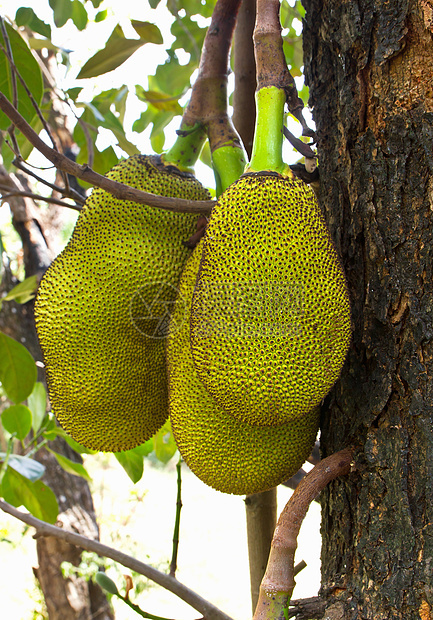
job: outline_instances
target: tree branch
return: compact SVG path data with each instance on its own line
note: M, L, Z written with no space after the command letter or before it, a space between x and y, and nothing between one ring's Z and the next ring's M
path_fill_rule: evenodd
M38 150L59 169L85 181L90 184L101 188L118 198L172 211L194 213L210 213L215 201L193 201L180 198L168 198L141 191L119 182L114 181L95 172L89 166L77 164L65 156L51 148L44 142L25 120L18 111L0 91L0 108L27 139Z
M295 585L294 576L294 557L297 546L297 538L303 520L312 501L326 486L329 482L342 475L346 475L350 472L354 449L346 448L324 459L310 471L300 483L280 515L274 535L268 565L261 585L259 599L253 620L273 620L283 616L287 608Z
M122 552L96 541L47 523L38 519L27 513L23 513L0 498L0 509L36 529L36 536L54 536L80 548L94 552L101 556L110 558L128 568L148 578L177 596L203 615L206 620L232 620L229 616L172 577L163 573L152 567Z

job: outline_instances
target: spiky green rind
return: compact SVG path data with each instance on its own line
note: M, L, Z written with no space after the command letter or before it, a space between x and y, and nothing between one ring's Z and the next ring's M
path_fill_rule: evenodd
M195 230L197 216L170 212L118 199L97 187L86 201L68 245L54 261L41 281L35 305L36 325L45 361L50 398L53 410L62 427L79 443L91 449L106 451L118 451L130 449L146 441L162 426L168 414L164 340L168 323L168 316L183 265L190 252L182 244ZM208 199L208 192L192 176L183 176L158 165L158 160L152 157L134 156L118 164L108 173L108 177L142 190L166 196L194 199Z
M243 421L259 425L278 425L300 418L319 404L339 376L349 345L351 334L350 307L344 274L313 191L302 180L273 173L254 173L245 175L224 193L213 210L205 236L203 253L191 310L191 345L196 372L208 391L224 410Z
M310 453L317 433L319 421L317 410L294 421L274 428L255 426L238 420L221 409L209 395L200 381L195 371L190 349L189 312L201 254L201 243L187 262L179 286L179 295L171 320L169 337L167 341L167 364L169 380L169 400L171 424L179 451L192 471L205 483L222 492L237 494L251 494L271 488L291 477L302 465Z

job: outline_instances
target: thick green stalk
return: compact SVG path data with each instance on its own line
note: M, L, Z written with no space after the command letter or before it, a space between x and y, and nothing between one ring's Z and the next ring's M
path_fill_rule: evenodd
M250 163L247 168L246 172L257 172L267 170L277 172L281 174L285 173L288 167L282 160L283 129L284 109L286 98L285 91L275 86L268 86L261 89L256 93L257 114L253 150Z
M174 165L184 172L192 173L195 164L200 154L200 152L206 138L206 134L202 123L197 123L192 126L188 125L184 122L182 122L177 138L174 144L166 153L162 155L162 161L168 165Z
M212 152L212 163L216 184L216 193L217 197L222 194L225 190L243 174L246 164L246 160L243 149L237 143L220 147Z

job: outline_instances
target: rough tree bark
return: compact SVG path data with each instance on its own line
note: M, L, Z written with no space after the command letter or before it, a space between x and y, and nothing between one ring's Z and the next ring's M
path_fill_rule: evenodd
M304 32L305 69L319 140L321 204L344 263L350 291L353 314L353 343L339 383L323 407L321 444L325 456L351 443L356 446L357 471L346 480L335 481L323 496L322 595L329 601L326 619L431 619L433 615L433 424L433 277L433 3L429 0L391 0L385 3L374 0L303 0L307 11Z

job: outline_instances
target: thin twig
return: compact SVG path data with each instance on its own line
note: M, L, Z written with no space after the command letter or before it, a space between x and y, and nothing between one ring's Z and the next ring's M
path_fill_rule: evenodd
M32 177L41 183L45 185L54 191L56 191L66 197L73 198L78 204L84 204L85 200L82 195L77 192L77 191L70 187L68 191L61 187L55 184L51 183L39 176L24 165L20 159L15 158L12 163L15 167L23 171L27 175Z
M9 191L5 194L1 194L0 199L1 200L6 202L8 198L16 196L24 197L28 197L35 201L42 201L60 206L69 208L78 211L82 211L82 206L78 204L71 204L55 198L35 194L31 192L17 190L15 191ZM0 192L5 191L6 189L10 190L10 188L0 185Z
M181 492L181 484L182 480L181 475L181 465L182 459L180 457L176 466L177 474L177 489L176 510L175 523L173 535L173 542L172 557L170 565L170 570L169 572L170 576L175 577L177 566L177 562L179 543L180 521L180 517L182 505Z
M298 152L306 158L311 159L318 157L311 148L309 144L305 143L301 140L293 135L288 128L284 126L283 131L285 137Z
M265 575L262 581L259 599L253 620L272 620L283 616L287 609L295 584L294 577L294 557L297 546L297 539L302 522L311 503L330 481L342 475L350 473L354 449L346 448L324 459L309 472L301 481L283 510L278 521L274 534L271 551Z
M51 148L41 139L4 95L0 91L0 108L29 141L38 150L59 169L85 181L90 184L101 188L118 198L172 211L196 213L209 213L216 202L210 200L202 201L196 201L179 198L168 198L141 191L119 182L114 181L95 172L89 166L77 164L65 156Z
M40 520L27 513L23 513L0 498L0 509L36 529L36 536L52 536L65 541L82 549L94 552L103 557L107 557L138 573L143 575L174 594L201 613L206 620L232 620L230 617L171 576L167 575L148 565L124 553L99 542Z

